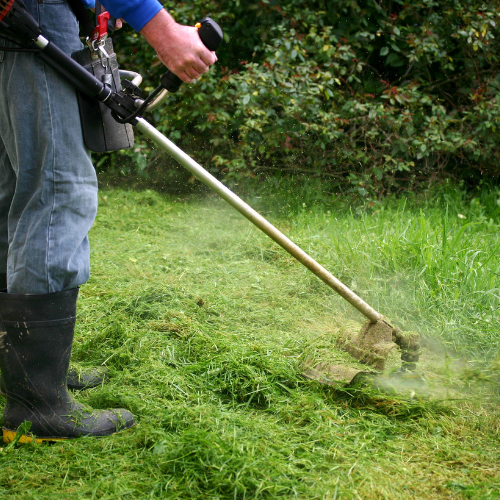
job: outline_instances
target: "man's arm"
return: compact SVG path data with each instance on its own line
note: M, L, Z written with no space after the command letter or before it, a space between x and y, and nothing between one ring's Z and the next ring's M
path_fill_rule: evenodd
M156 51L161 61L184 82L190 82L196 79L202 74L207 72L210 65L214 64L217 59L214 52L208 50L199 37L197 28L177 24L166 10L162 9L155 17L148 22L140 32Z
M217 61L215 54L207 49L201 41L196 28L178 24L157 0L137 0L133 1L117 0L105 0L101 2L115 19L122 18L143 35L147 41L156 51L160 60L176 75L185 82L191 82L208 71L209 67Z

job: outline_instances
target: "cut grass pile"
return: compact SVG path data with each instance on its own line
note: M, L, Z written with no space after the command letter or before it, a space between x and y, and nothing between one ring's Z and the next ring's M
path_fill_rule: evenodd
M442 203L410 206L394 202L358 213L314 203L305 196L299 203L282 203L272 220L323 265L405 330L418 330L426 336L422 367L441 391L421 398L377 393L367 389L336 390L305 379L300 374L300 357L313 343L335 331L346 320L364 322L361 316L240 216L215 198L181 201L150 192L116 191L102 191L100 211L91 235L93 267L91 280L81 290L73 362L84 366L107 365L112 376L104 386L76 395L79 400L97 408L126 407L136 414L139 425L131 431L104 439L83 439L56 445L5 446L0 452L0 498L95 498L106 499L179 498L422 499L500 498L500 469L498 372L494 363L500 334L498 312L498 215L489 216L484 200L467 204L457 195Z

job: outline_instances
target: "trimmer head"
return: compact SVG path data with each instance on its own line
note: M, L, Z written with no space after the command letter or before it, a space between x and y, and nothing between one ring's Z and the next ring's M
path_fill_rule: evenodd
M345 329L341 334L337 340L337 346L341 349L349 353L362 363L370 366L378 371L384 371L387 358L390 352L397 346L394 340L394 336L397 329L385 321L380 320L374 323L372 322L366 322L359 333L354 332L349 329Z
M376 380L378 375L382 375L387 365L387 361L390 353L399 348L402 363L399 369L394 369L391 377L404 378L411 382L415 377L416 364L420 353L419 334L414 332L404 333L392 325L385 318L375 322L366 322L359 332L359 324L352 322L347 322L340 330L337 336L331 336L329 340L323 338L312 345L305 356L303 376L327 385L340 386L350 385L356 380ZM350 354L351 360L346 359L346 353ZM341 350L345 354L338 354ZM420 373L417 378L422 379Z

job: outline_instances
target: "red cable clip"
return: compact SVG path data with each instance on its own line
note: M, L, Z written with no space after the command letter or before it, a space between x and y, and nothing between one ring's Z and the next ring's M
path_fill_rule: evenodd
M98 23L92 35L92 41L99 41L107 36L107 23L110 18L109 12L105 11L98 16Z

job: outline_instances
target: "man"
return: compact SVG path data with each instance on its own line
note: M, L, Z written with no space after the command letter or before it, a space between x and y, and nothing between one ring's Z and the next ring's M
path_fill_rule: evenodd
M0 313L4 327L0 333L0 365L7 401L4 413L3 437L10 442L23 421L32 422L31 433L39 440L71 439L82 435L103 436L134 426L133 416L127 410L91 411L73 401L67 390L66 381L74 330L78 289L89 277L89 247L87 234L95 218L97 207L97 181L88 150L84 147L75 90L34 54L22 52L0 52L0 282ZM122 18L143 35L165 65L185 82L191 82L207 71L217 58L202 43L195 28L178 25L157 0L109 0L102 2L114 18ZM42 27L43 35L69 54L81 48L76 18L65 0L24 0L28 9Z

